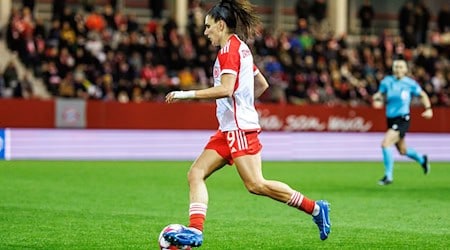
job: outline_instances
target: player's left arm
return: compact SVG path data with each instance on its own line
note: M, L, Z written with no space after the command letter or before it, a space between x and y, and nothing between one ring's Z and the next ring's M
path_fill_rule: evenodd
M269 85L266 79L262 73L260 72L259 72L255 75L254 82L254 94L255 98L256 98L260 97L269 86Z
M423 105L425 109L425 111L421 113L422 117L423 117L427 119L431 119L433 116L433 111L432 109L430 100L426 92L422 90L420 93L420 98L421 102Z

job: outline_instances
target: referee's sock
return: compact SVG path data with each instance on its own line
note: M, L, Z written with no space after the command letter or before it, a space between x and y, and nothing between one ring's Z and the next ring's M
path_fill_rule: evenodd
M412 159L416 161L420 164L423 164L424 160L424 159L423 155L420 154L412 148L407 148L406 152L406 156L407 156Z
M392 181L393 179L393 169L394 161L391 148L382 147L383 159L385 170L385 175L387 178L387 179Z

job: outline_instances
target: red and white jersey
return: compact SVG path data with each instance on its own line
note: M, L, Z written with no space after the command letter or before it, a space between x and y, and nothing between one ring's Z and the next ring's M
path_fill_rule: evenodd
M214 86L221 85L221 78L222 74L229 73L237 76L236 82L234 88L233 95L230 97L217 99L216 102L217 107L216 114L219 124L219 131L246 130L260 130L258 114L254 105L254 76L259 73L258 69L254 66L252 53L246 44L239 39L237 35L232 35L224 47L220 49L214 65L213 73L214 79Z

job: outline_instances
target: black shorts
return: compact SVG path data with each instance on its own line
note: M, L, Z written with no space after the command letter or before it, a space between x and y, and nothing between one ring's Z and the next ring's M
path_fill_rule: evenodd
M400 132L400 138L404 138L407 131L408 131L410 124L410 116L408 113L407 115L399 116L391 118L387 118L387 124L389 129L392 129Z

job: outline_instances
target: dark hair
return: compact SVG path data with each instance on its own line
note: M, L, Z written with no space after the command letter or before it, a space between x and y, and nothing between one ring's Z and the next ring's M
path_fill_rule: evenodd
M406 60L403 54L395 54L393 57L393 61L398 60L402 60L406 61Z
M254 11L254 6L247 0L222 0L208 11L206 14L213 18L215 22L222 20L226 23L229 29L243 38L244 40L251 37L255 35L256 27L260 24L260 20Z

